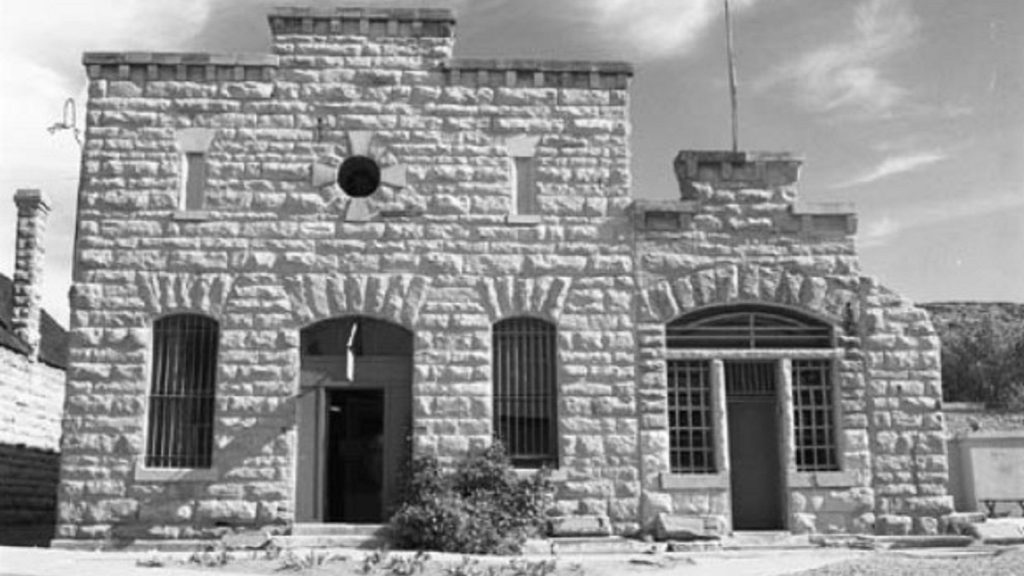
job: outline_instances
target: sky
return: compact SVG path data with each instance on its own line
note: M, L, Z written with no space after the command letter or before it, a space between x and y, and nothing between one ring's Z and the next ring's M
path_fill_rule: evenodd
M1024 302L1024 3L1020 0L732 0L739 89L740 149L791 151L805 156L799 196L809 202L853 201L859 212L858 243L863 271L918 302L958 300ZM0 0L0 197L0 273L13 273L15 224L14 190L41 187L54 201L46 245L44 306L66 325L80 150L71 130L46 130L61 121L65 99L75 98L80 128L84 118L85 76L80 62L82 51L166 51L267 52L270 46L264 12L271 5L324 3L281 0L37 0L33 2ZM631 61L636 66L631 91L633 195L640 198L678 198L670 161L680 149L723 149L731 145L722 0L414 0L383 2L365 1L364 5L455 8L458 17L456 57L508 57Z

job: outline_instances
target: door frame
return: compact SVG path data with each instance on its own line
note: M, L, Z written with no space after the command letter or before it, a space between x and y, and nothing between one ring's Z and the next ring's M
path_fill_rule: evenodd
M394 484L401 470L394 470L395 464L402 456L391 453L404 439L406 433L398 419L402 418L401 399L396 396L404 394L407 399L410 431L412 423L411 411L412 395L412 358L405 356L356 356L353 381L315 370L302 370L296 412L296 443L294 495L295 522L324 523L326 514L327 464L327 422L328 416L327 393L331 391L354 391L358 390L379 391L383 392L383 407L384 451L382 476L390 485L382 486L382 516L386 513L387 499L398 489Z
M783 399L780 391L784 384L780 368L782 364L778 359L750 357L728 358L720 361L722 394L724 404L725 424L728 431L728 441L732 443L737 439L729 427L730 407L735 404L767 405L765 411L770 413L773 423L774 441L776 445L776 461L773 470L754 470L754 472L774 472L777 476L776 492L773 496L778 507L776 520L779 528L744 528L743 531L774 530L789 529L789 504L786 468L788 463L785 446L786 437L783 433L784 422L782 418L783 410ZM751 396L738 396L729 393L729 384L726 367L726 362L737 364L760 364L769 366L774 388L771 393ZM733 465L731 444L727 453L729 465L729 479L730 525L734 525L736 514L735 506L736 502L733 491L733 475L745 472Z
M783 529L791 531L793 527L793 519L790 511L793 491L790 486L790 478L797 475L793 412L792 363L793 359L824 360L841 360L844 355L844 349L760 349L754 350L725 348L719 349L670 349L665 351L665 358L669 360L699 360L709 362L712 391L713 414L716 422L715 442L717 467L723 477L721 485L729 491L730 510L727 516L729 532L733 531L731 507L731 483L730 446L731 440L728 436L728 411L724 363L728 360L742 360L775 361L777 373L777 421L780 446L780 497L783 508ZM832 362L835 421L841 422L841 413L837 372L837 362ZM844 452L843 435L837 435L836 440L836 449L841 456Z

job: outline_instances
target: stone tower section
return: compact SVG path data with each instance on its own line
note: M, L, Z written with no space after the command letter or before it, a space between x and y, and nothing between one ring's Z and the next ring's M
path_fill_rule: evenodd
M415 338L405 395L409 400L411 449L447 460L492 441L492 326L508 318L540 319L557 327L557 422L553 440L559 480L558 511L606 516L621 531L638 529L639 486L632 326L633 257L630 245L627 89L632 70L624 63L452 59L454 17L446 10L286 9L271 12L272 54L87 53L89 99L72 303L72 354L66 417L58 539L197 539L244 527L284 528L312 513L296 500L309 476L302 425L306 389L303 330L324 321L360 317L402 328ZM154 324L183 314L210 318L218 332L211 464L197 467L158 467L146 464L154 435L163 434L153 415L159 354Z
M947 468L942 416L938 340L926 313L861 274L854 244L857 217L849 204L800 202L795 188L802 159L786 153L683 151L674 160L681 200L664 202L636 201L634 217L638 233L638 361L644 489L642 512L645 522L680 516L709 530L783 528L794 531L827 532L934 533L938 518L952 509L945 489ZM664 418L665 412L681 414L675 374L704 365L710 380L707 403L714 432L706 442L713 461L703 470L686 470L689 460L672 458L673 434L688 427ZM730 332L741 315L753 339L741 346L712 344ZM813 345L805 338L811 325L828 331L831 341ZM768 458L753 458L743 447L762 439ZM758 398L753 384L763 385L767 393ZM751 476L759 479L753 486L742 479ZM699 342L690 335L698 333L706 340Z

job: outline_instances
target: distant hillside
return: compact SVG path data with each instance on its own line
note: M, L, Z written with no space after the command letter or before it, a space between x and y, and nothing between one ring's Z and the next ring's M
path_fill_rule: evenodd
M991 408L998 407L1024 412L1024 314L1024 304L1009 303L942 302L920 305L929 311L942 343L942 371L944 400L960 402L983 402Z
M997 326L1018 327L1024 326L1024 303L1018 303L996 302L992 303L978 302L937 302L917 305L927 310L931 314L932 320L939 335L943 339L955 334L964 328L982 322L989 317Z

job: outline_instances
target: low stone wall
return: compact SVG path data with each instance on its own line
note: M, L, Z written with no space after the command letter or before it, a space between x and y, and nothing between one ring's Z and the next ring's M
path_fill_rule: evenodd
M61 423L64 397L64 371L30 359L20 352L0 347L0 545L32 545L47 546L54 533L57 506L56 498L59 479Z
M47 546L53 537L56 521L56 500L59 477L60 457L59 452L23 446L0 444L0 545Z
M987 511L978 499L988 496L985 485L979 485L978 474L985 474L985 468L995 466L999 471L1010 475L995 481L1009 487L1020 487L1017 492L1024 498L1024 474L1012 472L1024 470L1024 410L986 409L983 404L969 403L948 403L945 408L949 438L948 444L950 471L949 492L953 495L957 511ZM1024 515L1020 507L1012 503L1000 503L995 506L996 515Z
M956 402L958 403L944 403L943 410L945 415L947 431L950 437L973 431L1005 431L1024 430L1024 410L996 409L988 409L981 403Z

